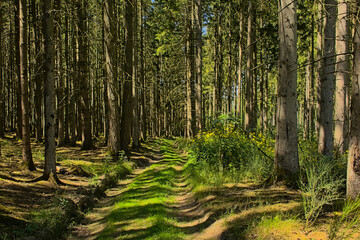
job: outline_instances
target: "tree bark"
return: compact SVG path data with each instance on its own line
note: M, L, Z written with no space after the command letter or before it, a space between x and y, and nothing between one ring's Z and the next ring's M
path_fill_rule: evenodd
M351 116L350 139L349 152L348 156L347 177L347 197L352 199L356 199L360 192L360 107L359 109L360 103L360 24L358 20L360 16L360 3L358 0L355 11L356 15L356 21L353 44L354 57L353 64L353 81L351 101Z
M320 79L318 89L319 112L318 125L319 142L318 149L319 153L328 156L332 156L333 146L333 99L335 74L335 38L336 16L336 0L325 0L324 37L322 51L322 60L323 62L320 75Z
M132 116L133 119L132 124L132 148L136 148L140 147L140 133L139 116L138 85L138 74L137 70L138 60L137 36L137 32L138 20L137 16L138 14L138 9L137 0L135 0L134 10L133 25L134 23L133 48L133 59L132 86L132 103L133 101Z
M124 64L125 80L123 88L123 103L122 107L121 128L121 150L128 150L131 136L130 134L132 125L132 110L133 106L132 101L132 88L133 66L134 32L134 8L135 0L125 0L125 62Z
M247 42L247 61L246 80L246 84L245 101L246 99L245 108L246 112L245 113L245 129L248 131L255 131L257 123L256 115L255 111L256 111L255 107L254 107L256 103L254 93L256 93L256 89L254 89L254 64L255 66L254 59L254 48L255 50L254 41L255 41L254 36L255 12L252 0L250 0L249 3L248 31Z
M55 56L54 41L54 20L53 16L54 12L54 4L53 0L44 0L43 5L43 27L45 50L44 73L45 85L44 94L45 116L45 164L43 176L46 180L49 178L51 173L56 179L56 165L55 126L56 128L55 119L55 95L54 60Z
M30 141L30 124L29 120L30 118L29 91L28 77L27 54L27 14L27 8L25 0L19 0L19 46L20 66L19 64L20 71L21 93L21 98L22 120L22 136L23 142L22 147L23 165L31 171L37 170L33 162Z
M242 35L243 29L243 25L244 27L243 21L243 17L242 13L240 13L239 22L239 33L238 52L238 74L237 93L237 117L240 119L242 119L242 114L243 110L242 105L243 105L242 96L242 86L243 88L242 81L242 62L243 48L242 41L243 33Z
M80 103L81 126L82 128L81 134L82 138L82 145L81 149L84 150L92 149L93 147L91 121L92 118L90 106L90 95L89 86L90 88L89 79L89 60L88 56L89 50L89 43L87 27L87 12L88 0L81 0L79 5L78 12L79 20L78 24L79 38L79 59L78 57L79 65L78 63L79 71Z
M64 126L65 116L64 112L65 108L64 93L63 67L62 47L62 43L61 20L61 0L55 0L55 14L56 12L55 18L56 26L55 24L56 54L56 70L58 83L57 88L57 109L58 131L58 146L65 146L65 130Z
M279 64L279 76L277 92L277 107L275 149L275 172L278 181L285 180L286 183L292 185L296 184L296 178L299 171L298 146L297 129L297 19L296 14L297 2L292 0L279 0L279 37L280 41Z
M349 59L349 33L348 16L349 18L347 1L343 0L338 0L338 21L336 37L336 52L337 56L336 63L336 81L335 104L334 121L335 119L334 142L336 147L341 154L347 150L348 146L348 125L349 83L350 62Z
M202 96L202 5L201 0L195 0L194 5L194 16L195 22L194 20L195 27L194 29L196 37L195 47L196 49L195 63L196 65L196 77L195 86L196 96L195 100L196 116L196 127L197 131L201 131L201 130L203 126L203 119Z
M41 142L43 137L42 120L42 90L41 92L42 87L43 69L42 62L41 35L39 34L40 28L38 23L37 14L36 8L37 8L36 4L36 0L32 0L31 5L32 18L34 30L35 38L35 70L34 74L35 82L35 100L34 104L35 112L35 136L37 142Z
M114 27L115 22L113 10L114 10L114 4L113 0L105 0L104 3L104 40L105 58L106 72L107 100L109 129L108 142L108 149L112 155L117 155L120 149L120 138L119 117L118 94L118 87L116 68L114 62L115 62L114 41L116 34Z

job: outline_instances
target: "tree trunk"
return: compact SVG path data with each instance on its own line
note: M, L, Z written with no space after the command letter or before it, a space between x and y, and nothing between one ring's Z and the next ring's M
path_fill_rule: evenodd
M56 15L55 20L56 23L55 28L56 50L56 68L58 84L57 89L57 108L58 130L58 146L65 146L65 136L64 119L65 121L64 108L65 104L64 97L64 90L63 71L62 44L61 21L61 0L55 0L55 11Z
M78 12L79 20L78 24L79 38L79 56L78 60L79 72L80 102L80 106L81 124L82 129L81 133L82 139L82 145L81 149L84 150L93 149L92 135L91 120L90 97L90 93L89 88L90 87L89 80L89 60L88 56L89 50L89 43L87 27L87 12L88 0L81 0L79 5Z
M203 126L203 122L202 95L202 5L201 0L195 0L194 5L194 14L195 22L194 20L195 25L195 29L196 40L195 44L196 52L195 60L196 68L196 77L195 86L196 96L195 100L196 116L196 127L197 131L201 131L201 130Z
M336 0L326 0L325 2L324 37L322 49L322 58L323 64L321 69L318 94L319 100L319 112L318 127L319 141L318 152L327 156L332 156L333 146L333 108L334 110L333 100L335 73L335 38L336 16Z
M139 114L138 90L138 78L137 73L138 75L137 68L138 61L137 42L137 33L138 17L137 19L138 12L137 14L138 9L137 0L135 0L134 11L133 23L134 25L133 46L133 62L132 83L132 103L133 101L132 116L133 119L132 124L132 134L133 132L132 139L132 148L136 148L140 147L140 143Z
M125 0L125 65L124 63L125 80L123 88L123 103L122 107L121 130L121 150L128 150L130 141L130 136L132 124L132 110L133 106L132 99L132 86L133 70L133 66L134 32L134 5L136 0Z
M360 192L360 107L359 109L360 103L360 24L358 20L356 20L355 30L354 34L353 47L354 54L353 71L353 83L351 101L351 116L350 139L349 152L348 156L347 177L347 197L349 198L356 199ZM355 11L356 15L355 19L359 19L360 15L360 2L358 1Z
M239 22L239 31L238 54L238 74L237 93L237 117L242 120L242 110L243 112L242 105L243 105L242 98L242 61L243 49L242 45L243 27L244 26L243 21L243 17L242 13L240 13Z
M245 129L248 131L255 131L256 129L257 122L255 110L255 103L256 105L254 93L256 93L256 89L254 89L254 48L255 50L254 43L254 37L255 12L252 0L250 0L249 3L248 31L247 48L247 56L248 56L247 60L246 81L246 86L245 99L246 97Z
M51 172L56 179L56 173L55 130L56 125L55 122L55 89L54 66L54 60L55 56L54 51L54 21L53 16L54 12L53 5L53 0L45 0L43 4L43 27L45 50L44 72L45 84L44 94L45 116L45 164L43 176L45 179L49 179Z
M36 8L37 8L36 4L36 0L31 0L31 11L35 37L35 70L34 74L35 82L35 100L34 104L35 112L35 136L37 142L41 142L43 137L42 120L42 82L43 74L42 69L43 71L42 62L41 40L41 35L39 34L40 28L38 23L37 14Z
M140 0L140 24L139 22L140 28L140 56L141 54L140 63L140 75L141 81L140 79L141 89L140 87L141 93L140 95L141 103L140 119L141 123L141 130L140 137L143 142L147 139L147 122L146 113L147 109L146 102L146 88L145 67L145 44L144 40L145 36L145 27L146 23L143 19L143 0Z
M296 6L297 2L292 0L279 0L279 37L280 41L279 64L279 76L277 92L277 108L275 150L275 172L278 181L285 180L286 183L292 185L296 184L296 179L299 169L298 149L297 126L297 41L297 29Z
M15 15L14 13L15 19L15 60L16 58L15 66L14 71L15 69L16 83L16 115L16 135L17 139L22 139L22 123L23 125L22 116L22 98L21 100L22 93L21 82L20 61L20 47L21 47L19 43L20 38L19 17L19 4L20 0L14 0L15 6Z
M338 21L336 39L336 52L337 56L336 63L336 77L335 108L335 117L334 143L336 147L341 154L347 150L348 144L348 110L349 82L349 74L350 70L349 53L349 33L348 16L349 18L348 10L347 1L343 0L339 0L338 11Z
M23 150L22 148L23 164L31 171L37 170L33 162L30 141L30 125L29 121L30 117L29 92L28 76L27 55L27 14L27 8L25 0L19 0L19 46L20 66L19 64L20 71L21 93L21 98L22 120L22 126Z
M118 95L118 87L116 68L114 65L115 58L113 48L114 50L114 38L116 37L116 33L114 27L115 22L113 10L114 6L113 0L105 0L104 3L104 42L106 71L107 87L107 100L109 129L108 142L108 149L112 155L117 155L120 149L120 139L119 118Z

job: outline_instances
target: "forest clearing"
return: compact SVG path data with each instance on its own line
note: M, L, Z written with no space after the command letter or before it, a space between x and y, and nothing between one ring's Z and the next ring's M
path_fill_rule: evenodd
M354 0L38 0L2 0L0 4L0 239L264 239L360 239L360 0Z

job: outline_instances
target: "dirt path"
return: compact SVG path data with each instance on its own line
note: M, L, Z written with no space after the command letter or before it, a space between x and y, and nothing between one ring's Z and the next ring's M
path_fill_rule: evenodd
M298 194L283 188L258 189L256 184L240 184L223 187L219 189L214 188L199 190L194 194L190 188L183 170L185 162L185 157L180 155L175 149L172 141L162 140L159 152L154 151L150 166L143 169L137 169L130 178L119 183L119 186L107 192L108 197L99 203L99 207L86 217L86 225L78 226L69 239L161 239L245 239L244 231L248 226L250 220L265 214L273 214L279 212L288 212L298 207Z

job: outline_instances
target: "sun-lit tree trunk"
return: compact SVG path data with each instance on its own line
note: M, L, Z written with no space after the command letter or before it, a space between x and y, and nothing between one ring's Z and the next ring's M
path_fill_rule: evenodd
M242 43L244 23L243 25L243 15L244 14L240 13L239 22L239 32L238 51L238 76L237 81L238 79L237 88L237 117L242 120L242 114L243 110L242 105L243 105L242 96L242 63L243 47Z
M193 0L189 0L185 3L187 4L186 9L186 15L187 13L186 22L186 90L187 120L187 137L189 138L193 137L196 133L196 129L194 127L194 123L195 121L193 111L194 106L193 104L194 97L193 99L194 87L194 78L195 78L193 70L193 63L194 65L193 56L194 52L193 40L193 16L192 12L193 6Z
M338 20L336 38L336 52L337 56L336 63L336 81L335 104L334 121L335 119L334 142L336 147L341 154L347 150L348 144L348 125L349 83L350 62L349 59L349 29L348 20L349 16L348 11L348 5L347 1L343 0L338 0Z
M297 2L292 0L279 0L279 47L279 75L277 93L277 107L275 149L275 173L278 181L286 180L285 182L292 185L296 183L296 179L299 169L298 149L297 126L297 15L296 17Z
M195 100L196 116L196 127L197 131L201 131L201 130L203 126L203 122L202 89L202 4L201 0L195 0L194 3L194 20L195 27L194 25L195 37L196 37L195 42L195 52L196 50L195 62L196 66L195 71L196 77L195 86L196 96Z
M45 83L44 94L45 116L45 164L43 176L45 179L49 179L51 172L56 179L56 162L55 129L56 125L55 120L55 89L54 66L54 61L55 55L54 50L54 16L53 18L54 11L54 0L44 0L43 5L43 29L45 50L44 67L44 75Z
M109 124L108 149L112 155L117 155L120 149L120 129L119 120L118 93L119 93L118 88L116 69L114 61L115 61L114 40L116 32L114 28L115 21L114 16L114 4L113 0L105 0L104 3L103 18L104 16L104 43L105 57L107 90L107 100Z
M121 149L128 150L130 142L132 122L132 110L133 106L132 99L132 84L133 70L133 66L134 32L134 8L135 0L125 0L125 64L124 62L125 81L123 87L122 109L121 126Z
M79 56L78 60L79 62L78 66L79 74L80 110L82 132L81 130L82 142L82 149L85 150L92 149L93 147L91 121L92 118L90 106L90 94L89 87L90 89L89 76L89 38L87 28L87 16L88 0L80 0L78 6L78 15L79 19L78 23L79 41Z
M323 62L320 74L320 79L318 88L319 108L318 129L319 139L318 152L327 156L332 156L333 146L333 108L334 110L333 101L335 73L335 38L336 16L336 0L325 0L324 36L322 50L322 60Z
M249 131L255 131L257 123L256 115L255 111L256 111L255 107L254 107L256 103L254 93L257 91L254 88L254 69L255 63L254 58L255 44L254 46L255 36L254 32L255 16L255 11L252 0L250 0L249 3L248 29L247 44L247 59L246 82L246 87L245 98L246 102L245 106L246 110L245 115L245 129Z
M347 197L350 198L355 199L359 196L360 190L360 107L359 109L360 103L360 25L359 21L360 15L360 3L358 0L355 11L356 15L356 21L353 44L353 52L354 56L353 65L353 82L351 100L351 116L350 139L347 172Z
M21 89L21 98L22 120L22 136L23 142L22 147L23 165L31 171L37 170L33 162L30 141L30 117L29 90L28 78L27 47L27 8L25 0L19 0L19 46L20 56L19 61Z
M228 82L227 81L228 87L227 85L228 88L227 95L228 93L227 106L228 104L227 108L228 112L227 113L229 116L232 112L232 89L233 85L232 74L232 26L231 22L232 10L232 5L231 0L228 5L229 5L228 9L229 13L229 17L228 22L229 20L228 27L228 70L228 74L227 78Z

